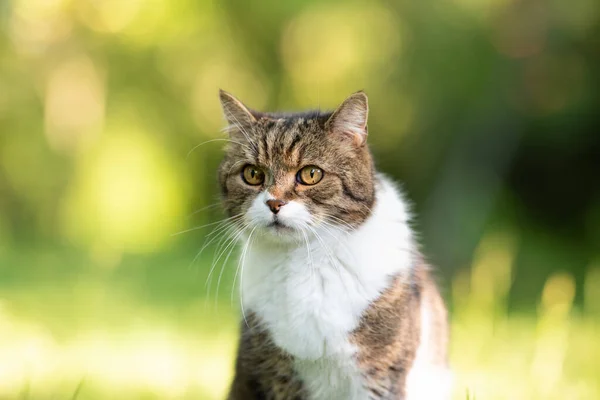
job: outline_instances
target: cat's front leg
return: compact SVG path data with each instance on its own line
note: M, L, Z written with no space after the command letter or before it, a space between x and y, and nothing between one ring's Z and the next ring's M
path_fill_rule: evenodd
M238 366L236 369L236 374L231 386L227 400L267 400L267 397L261 388L259 382L255 378L248 375L243 369Z
M249 312L246 319L242 324L242 331L239 344L235 370L235 376L227 400L306 400L306 396L304 387L293 366L293 357L286 353L274 344L269 333L261 324L258 317L254 313Z

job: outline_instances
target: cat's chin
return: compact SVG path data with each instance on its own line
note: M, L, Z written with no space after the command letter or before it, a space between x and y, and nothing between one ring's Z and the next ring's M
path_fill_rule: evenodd
M260 234L261 238L267 241L272 243L283 244L290 244L297 243L303 239L303 236L301 231L295 228L289 226L277 221L273 222L260 228Z

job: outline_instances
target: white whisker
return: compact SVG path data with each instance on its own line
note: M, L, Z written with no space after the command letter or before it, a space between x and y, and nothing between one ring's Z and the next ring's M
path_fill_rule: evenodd
M235 166L241 163L244 163L248 161L245 160L239 160L237 161L233 164L232 165L229 170L227 174L230 175L231 173L231 172Z
M246 145L240 142L229 139L223 138L214 138L216 139L211 139L201 143L195 146L188 152L186 156L186 160L188 159L192 152L193 152L198 148L206 144L218 141L225 141L235 143L249 150L253 150Z
M189 218L196 214L206 210L211 209L220 205L221 203L222 202L218 202L211 204L194 211L185 218Z
M349 274L354 275L344 264L340 262L340 260L336 257L334 255L322 237L318 233L313 227L307 226L312 232L320 243L322 247L327 253L329 258L332 263L332 266L337 273L349 299L351 296L343 276L342 275L342 270Z
M256 144L252 140L249 134L244 128L243 126L234 114L227 111L225 111L226 115L227 115L228 119L232 119L235 120L235 124L233 124L244 136L248 142L252 147L251 151L251 153L253 148L254 152L258 153L258 150ZM226 126L225 130L229 130L231 128Z
M314 280L314 265L311 254L310 248L310 244L305 230L300 227L300 230L304 239L306 245L307 255L308 260L309 264L310 275L311 281Z
M241 237L248 227L247 224L240 229L236 232L229 242L221 252L217 259L215 260L214 265L216 265L221 258L228 249L230 250L227 256L222 265L217 282L217 286L215 296L215 305L217 304L218 300L220 284L222 279L223 273L226 267L226 261L228 260L231 253L235 248L235 243L236 245L238 239Z
M211 226L225 222L226 222L235 218L239 218L242 214L238 214L221 220L195 227L171 234L171 236L175 236L193 231L205 228L206 227Z
M225 242L241 229L243 229L239 226L243 223L233 222L225 227L225 228L222 232L221 238L219 242L222 243L224 239ZM210 292L210 284L212 281L212 274L218 260L216 256L219 251L220 245L217 245L211 266L205 285L208 289L207 294L207 298ZM218 235L214 237L209 243L216 239Z
M347 222L340 218L332 215L330 214L326 214L324 215L325 219L320 222L322 222L328 220L337 224L340 224L345 226L346 227L351 231L356 231L356 228Z
M248 327L248 324L244 309L243 302L243 278L245 258L250 244L252 239L252 236L257 227L255 226L250 233L246 244L242 252L241 258L238 264L238 269L240 269L240 303L242 315L245 323ZM233 301L233 294L235 289L235 285L237 274L237 269L235 274L233 284L231 295L231 301Z

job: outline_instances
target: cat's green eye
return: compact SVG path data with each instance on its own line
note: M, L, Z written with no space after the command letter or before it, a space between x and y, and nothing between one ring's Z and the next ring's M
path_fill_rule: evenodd
M319 168L315 166L306 166L299 171L297 175L297 180L301 183L307 185L312 185L316 184L322 180L324 174L323 171Z
M242 172L242 177L245 182L250 185L259 185L263 183L265 179L265 176L263 171L257 167L253 165L247 165Z

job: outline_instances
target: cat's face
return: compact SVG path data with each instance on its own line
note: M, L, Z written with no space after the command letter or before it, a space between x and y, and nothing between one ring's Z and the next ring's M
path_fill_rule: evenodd
M374 173L371 156L366 145L368 107L366 94L360 92L352 95L333 113L309 113L282 115L261 113L250 110L228 93L221 92L221 100L229 125L230 141L219 170L219 177L224 207L230 217L245 227L248 233L254 231L280 242L301 240L317 230L351 229L359 225L370 215L374 200Z

